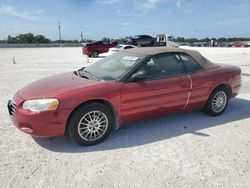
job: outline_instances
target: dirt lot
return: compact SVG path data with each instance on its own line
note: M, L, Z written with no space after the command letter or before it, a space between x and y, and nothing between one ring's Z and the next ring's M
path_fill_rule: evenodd
M11 98L18 89L35 80L58 73L74 70L83 66L86 62L86 58L81 55L81 48L43 48L29 49L0 49L0 164L0 188L15 187L117 187L250 187L250 48L197 48L200 52L214 62L238 65L242 70L242 87L241 94L236 98L230 101L228 108L221 117L210 117L199 111L186 113L139 122L131 124L115 132L103 143L90 147L83 147L76 145L68 138L64 137L51 139L47 138L34 138L21 132L14 127L9 119L6 106L7 100ZM90 59L90 63L97 60ZM13 65L13 57L16 63Z

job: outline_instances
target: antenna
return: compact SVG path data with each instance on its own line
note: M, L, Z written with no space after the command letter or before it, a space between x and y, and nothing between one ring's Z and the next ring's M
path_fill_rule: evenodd
M58 26L59 36L59 45L61 48L61 29L60 22L58 22Z

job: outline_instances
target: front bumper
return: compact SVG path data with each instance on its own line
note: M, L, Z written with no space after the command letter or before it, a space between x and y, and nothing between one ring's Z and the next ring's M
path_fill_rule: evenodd
M71 110L64 110L46 111L37 113L22 109L22 105L24 101L22 98L17 95L15 95L13 99L14 100L9 101L7 107L8 105L8 109L10 117L10 118L15 126L20 130L26 133L34 136L49 137L58 136L62 136L64 135L67 122L67 120L71 112Z

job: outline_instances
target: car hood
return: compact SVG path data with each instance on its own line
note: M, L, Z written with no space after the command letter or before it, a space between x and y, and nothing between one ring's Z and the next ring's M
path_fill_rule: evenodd
M55 97L58 95L69 92L69 91L90 87L95 87L97 86L106 83L103 81L99 81L87 79L81 77L76 75L72 72L67 72L69 73L65 73L53 76L34 82L30 84L18 91L18 95L24 99L45 98Z

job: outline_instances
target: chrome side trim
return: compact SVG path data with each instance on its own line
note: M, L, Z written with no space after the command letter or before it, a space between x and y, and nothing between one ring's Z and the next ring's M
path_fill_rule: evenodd
M188 105L191 93L191 91L193 87L193 83L191 78L189 74L187 75L189 79L191 84L190 85L190 91L189 91L187 100L185 105L183 109L186 109L187 105Z

